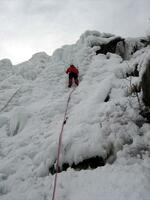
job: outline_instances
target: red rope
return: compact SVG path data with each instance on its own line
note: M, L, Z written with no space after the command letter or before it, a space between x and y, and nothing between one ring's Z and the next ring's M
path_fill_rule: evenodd
M65 111L64 118L62 125L61 130L59 137L59 141L57 154L56 167L56 171L54 180L54 184L53 191L52 200L56 199L55 198L55 195L56 191L57 181L58 173L60 169L59 162L61 147L62 143L62 139L64 126L66 124L67 116L67 112L69 104L71 97L72 94L75 89L75 87L70 93L68 98L66 107Z

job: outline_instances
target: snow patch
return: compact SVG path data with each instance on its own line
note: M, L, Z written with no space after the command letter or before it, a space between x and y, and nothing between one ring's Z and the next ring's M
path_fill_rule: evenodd
M25 126L31 115L27 112L26 113L25 108L19 108L15 109L12 113L9 124L9 131L8 135L10 136L14 136L23 130Z

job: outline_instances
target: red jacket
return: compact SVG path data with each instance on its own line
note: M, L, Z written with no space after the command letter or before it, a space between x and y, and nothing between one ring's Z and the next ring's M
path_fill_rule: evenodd
M77 68L73 65L70 65L70 66L67 70L66 72L67 74L72 72L78 74L79 72Z

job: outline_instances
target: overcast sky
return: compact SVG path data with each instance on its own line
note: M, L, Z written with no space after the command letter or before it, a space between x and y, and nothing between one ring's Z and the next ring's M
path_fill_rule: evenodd
M29 59L35 52L44 51L51 55L54 50L65 44L75 43L83 32L87 30L97 30L101 32L108 32L125 37L129 37L144 36L150 26L150 0L0 0L0 59L5 58L10 58L14 64Z

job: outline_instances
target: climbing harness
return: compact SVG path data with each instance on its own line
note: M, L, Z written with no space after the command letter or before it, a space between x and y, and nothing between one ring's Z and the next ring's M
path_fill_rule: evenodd
M62 139L64 127L65 123L66 125L67 119L68 119L67 114L69 103L71 99L71 96L75 89L74 87L73 89L70 93L67 101L65 112L63 121L59 137L58 149L57 152L56 167L56 171L54 180L54 184L53 191L52 200L56 199L55 198L56 188L57 184L57 180L58 174L60 170L59 160L60 156L61 147L62 143Z
M8 105L18 92L21 88L17 89L16 91L7 102L0 110L1 113Z

